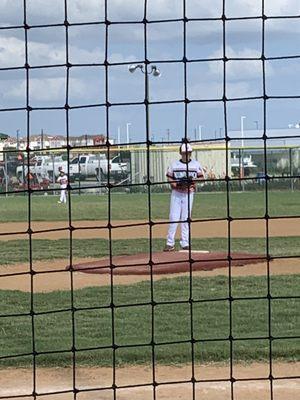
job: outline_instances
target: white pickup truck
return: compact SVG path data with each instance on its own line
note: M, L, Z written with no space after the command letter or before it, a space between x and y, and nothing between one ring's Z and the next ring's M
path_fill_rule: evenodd
M80 179L83 180L89 177L96 177L97 180L105 180L107 177L109 171L112 179L117 180L121 180L127 177L128 171L127 163L121 162L119 156L116 156L109 161L107 159L104 155L99 154L95 155L81 155L73 159L70 163L70 180Z
M55 178L59 176L60 169L67 173L68 169L68 162L65 160L60 156L53 156L55 157L51 157L37 161L35 165L35 171L38 176L40 174L41 176L45 175L48 176L50 180L52 180L54 175Z
M46 178L51 181L55 179L55 178L59 176L59 170L61 169L67 172L67 161L63 160L61 156L53 156L55 157L47 156L40 156L42 157L37 157L35 163L30 163L30 172L35 174L40 179ZM26 162L24 165L19 165L16 169L16 175L19 181L23 181L25 175L27 175L28 169Z

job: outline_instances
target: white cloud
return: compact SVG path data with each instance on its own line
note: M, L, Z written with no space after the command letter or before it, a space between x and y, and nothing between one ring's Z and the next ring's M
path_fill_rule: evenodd
M60 104L64 104L65 97L66 79L62 77L59 78L31 79L29 87L30 101L31 104L35 103L35 104L47 102L60 102ZM69 83L70 87L70 91L73 104L75 100L85 101L83 99L90 98L96 94L97 90L91 81L87 82L77 78L72 78ZM13 87L5 93L4 97L10 99L25 99L26 91L26 86L25 81L14 81L15 86Z
M225 13L227 17L236 17L249 16L253 17L254 16L258 16L262 14L262 1L260 0L230 0L232 1L227 1L225 4Z
M15 1L7 0L0 0L0 5L1 25L3 26L18 25L23 23L23 1L21 0L13 0Z
M42 21L63 22L64 18L64 0L53 0L49 1L41 0L26 0L27 8L28 18L35 22ZM72 0L68 2L68 15L71 20L104 20L104 0ZM182 18L183 14L183 4L182 0L148 0L147 16L152 19ZM107 0L108 7L108 11L113 17L117 17L123 20L134 19L142 19L143 15L144 1L138 0ZM188 17L198 17L221 16L223 0L186 0L186 8ZM261 0L232 0L226 2L226 15L231 16L235 15L242 16L256 16L261 15ZM265 11L266 15L286 15L290 14L299 15L300 11L300 5L298 0L265 0ZM0 0L0 12L3 23L13 24L23 18L23 0Z
M295 15L299 15L300 13L300 5L299 0L265 0L265 14L268 16L274 16ZM286 20L287 24L288 26L288 20L287 22Z
M227 98L235 98L252 97L261 96L262 94L262 86L257 84L258 85L250 84L251 83L244 81L240 81L242 82L227 82L226 89L226 94Z
M65 64L65 41L59 41L58 36L45 35L41 29L41 42L37 36L35 41L29 41L29 65L36 65ZM251 92L250 82L262 78L262 63L258 61L245 61L228 61L227 66L227 79L230 84L232 93L237 95ZM69 49L70 53L70 61L74 63L101 63L104 59L104 50L98 46L101 40L96 34L91 34L88 41L80 37L80 30L69 31L72 44ZM61 71L49 69L48 74L44 79L31 78L31 98L39 101L58 100L64 96L65 72L62 67ZM114 37L112 33L116 26L110 27L110 39L114 44L110 58L110 62L124 62L136 59L134 44L142 40L140 29L136 25L131 29L119 30ZM15 31L8 31L5 36L0 30L0 67L23 66L25 61L24 39L16 37ZM64 17L62 4L63 0L46 1L42 0L28 0L28 14L31 21L43 23L47 21L62 22ZM72 0L67 3L70 22L83 21L103 20L104 0ZM173 29L164 24L151 24L149 28L151 41L161 42L156 54L157 58L162 54L174 49L182 39L182 30ZM130 20L141 19L144 1L139 0L108 0L109 16L114 19ZM173 18L182 18L182 0L150 0L148 4L148 11L147 15L148 19ZM218 49L208 56L219 58L222 53L222 49L219 43L220 35L214 24L202 24L198 26L189 23L189 39L201 43L210 42L217 43ZM219 84L223 69L222 63L211 62L205 77L199 77L200 86L193 87L193 91L203 93L205 97L212 97L211 93L219 94ZM221 16L222 6L222 0L187 0L187 16L192 17ZM227 2L226 15L231 16L235 13L240 16L261 15L261 0L232 0ZM266 15L277 15L300 12L299 0L266 0ZM0 0L0 11L2 20L8 24L19 23L23 5L23 1ZM242 50L237 50L227 45L226 50L228 58L242 57L260 57L259 51L243 44L243 37L240 37L239 46ZM88 97L88 91L92 91L93 87L82 80L79 73L74 81L73 95L76 99L80 95L83 99ZM280 24L267 20L269 32L287 31L288 20L282 20ZM24 83L20 83L12 89L8 89L7 96L15 99L24 97ZM246 30L245 35L250 35L249 26L240 25L234 32L238 37L240 31ZM268 66L267 71L268 76L274 74L273 66ZM124 86L128 83L124 76ZM134 45L127 49L127 44ZM172 44L166 45L165 40Z
M64 44L57 44L51 43L47 44L34 42L29 42L28 47L29 64L32 66L39 65L60 64L64 64L66 61L66 49ZM0 37L0 67L24 66L25 62L25 50L24 41L13 37ZM103 62L104 58L103 50L96 47L92 50L88 50L74 46L70 46L69 50L70 56L70 61L76 63L90 63Z
M234 81L249 80L256 79L262 76L262 62L259 60L248 60L231 60L226 63L226 75L227 79ZM229 58L256 58L259 56L256 50L248 48L238 51L233 50L230 46L226 46L226 56ZM222 63L216 62L209 62L209 68L212 75L218 76L222 75L223 67ZM270 77L274 72L272 66L269 66L267 73ZM209 56L212 58L219 56L220 50L219 50Z
M65 93L65 78L47 78L45 79L31 79L29 88L30 96L30 101L42 101L40 102L49 101L56 101L58 100L63 101ZM8 89L4 97L11 99L20 99L25 98L26 90L26 85L25 81L13 81L12 85L16 84L10 90Z
M28 16L30 24L57 23L62 23L64 19L64 13L63 0L27 0ZM104 0L73 0L68 2L68 19L72 22L104 21ZM122 21L135 20L142 20L144 2L140 0L108 0L108 6L109 18ZM148 4L147 17L151 19L183 18L182 0L150 0ZM222 11L222 0L187 0L186 5L188 17L221 17ZM231 0L226 3L226 16L261 16L261 0ZM22 24L23 16L23 0L0 0L0 11L2 23L10 25ZM299 0L266 0L265 14L270 15L284 15L289 14L300 15L300 5ZM148 32L152 32L151 40L155 41L174 40L182 40L182 29L168 28L167 24L150 24ZM188 23L189 39L195 38L199 40L216 40L216 30L214 24L196 24ZM142 40L140 26L134 25L126 30L120 30L119 41L120 45ZM268 32L295 32L295 26L289 29L289 20L267 20ZM39 29L40 40L47 43L54 42L58 47L62 39L57 35L53 34L46 29ZM252 28L247 24L239 24L236 30L237 38L240 31L246 34L251 33ZM76 40L81 41L82 30L72 28L69 35ZM99 38L92 30L88 46L97 47ZM87 47L87 40L82 42L77 46ZM109 27L110 32L117 29L116 25ZM18 33L11 31L9 35L14 36ZM242 45L243 38L239 41Z
M195 84L190 86L188 92L188 97L191 99L219 99L222 97L223 93L223 89L222 84L221 82L211 81L207 81L203 80L200 84L199 82Z
M25 48L24 41L18 39L13 37L0 37L0 67L23 66L25 63Z
M71 22L80 21L104 21L104 8L105 0L73 0L68 2L68 16ZM111 1L106 2L109 4Z
M221 99L223 95L223 82L214 81L213 79L209 81L205 81L199 82L189 88L188 95L190 99ZM226 87L226 95L228 99L233 98L252 97L260 95L259 88L249 82L243 81L239 82L235 81L236 82L227 82Z
M248 61L250 60L237 61L233 60L226 63L226 75L227 79L233 81L250 80L257 79L262 77L262 61Z
M26 10L28 22L29 25L33 24L54 23L62 23L64 20L64 2L60 0L53 0L49 1L41 0L26 0Z

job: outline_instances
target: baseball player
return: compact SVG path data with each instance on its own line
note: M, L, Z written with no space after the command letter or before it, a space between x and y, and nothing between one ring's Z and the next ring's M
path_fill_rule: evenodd
M180 147L180 151L181 159L172 163L168 169L166 175L172 189L170 207L170 223L167 238L167 242L164 251L175 251L175 236L179 220L181 224L181 236L180 245L183 250L190 250L189 235L189 223L186 221L191 214L195 189L197 180L203 179L204 176L203 169L198 161L191 159L192 147L189 143L183 143Z
M57 180L57 181L60 185L60 200L57 202L61 204L63 203L66 203L66 191L68 183L68 177L66 173L61 169L60 168L59 176Z

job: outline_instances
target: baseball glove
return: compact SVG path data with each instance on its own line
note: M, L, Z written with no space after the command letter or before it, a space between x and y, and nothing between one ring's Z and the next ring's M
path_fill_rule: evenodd
M181 189L187 189L193 186L193 180L190 178L181 178L177 183L177 187Z

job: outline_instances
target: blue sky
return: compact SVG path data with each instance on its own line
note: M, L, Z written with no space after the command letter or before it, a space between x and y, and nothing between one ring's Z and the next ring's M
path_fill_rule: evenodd
M262 24L260 19L226 21L226 57L241 59L227 61L226 92L228 98L262 96L262 61L244 58L259 58L262 51ZM28 55L30 66L48 66L65 63L65 27L32 28L28 32ZM66 72L63 66L30 70L30 106L35 107L62 107L65 103ZM223 62L219 61L189 62L187 70L187 98L206 100L222 99L223 91ZM183 23L179 22L149 23L147 30L148 36L147 47L149 61L180 60L183 56ZM222 20L214 21L191 21L187 23L187 56L188 60L222 58ZM103 63L105 51L105 25L71 26L69 30L69 45L70 63ZM105 102L105 72L103 67L82 67L70 68L69 102L72 107ZM113 24L109 28L108 62L135 62L144 60L144 47L143 24ZM265 27L265 56L270 57L300 55L300 18L277 19L267 19ZM266 88L268 96L300 96L300 57L295 59L271 60L266 62ZM194 138L194 131L201 125L202 137L207 139L224 136L224 114L222 102L208 101L204 103L193 103L188 105L187 126L188 136ZM115 103L144 101L144 78L138 69L133 75L128 72L128 66L121 65L109 67L109 102ZM184 135L185 117L183 104L150 105L151 136L156 140L166 140L169 129L171 139L178 140ZM183 63L178 61L173 63L156 63L163 75L159 78L149 77L150 101L181 100L184 95L184 84ZM126 140L126 123L130 122L130 136L133 141L145 141L145 107L131 106L110 107L110 136L116 138L120 126L122 142ZM241 116L245 116L244 131L262 127L263 115L263 100L246 101L228 101L227 106L228 130L240 130ZM0 108L25 107L25 69L5 71L0 69ZM0 68L24 66L24 29L0 30ZM105 107L74 109L70 113L70 135L105 133ZM300 122L300 99L272 99L267 102L266 118L268 128L286 128L288 124ZM29 25L62 23L64 19L64 0L27 0L27 16ZM68 0L68 19L70 23L100 21L104 19L104 0ZM46 133L66 134L65 111L32 111L29 130L35 135L43 128ZM108 0L108 16L111 21L137 21L143 18L144 0ZM148 0L147 16L150 21L183 17L182 0ZM222 0L186 0L187 18L219 18L222 13ZM226 0L226 17L253 17L261 15L261 0ZM0 0L1 27L23 25L23 0ZM265 0L265 15L270 16L295 16L300 14L300 4L298 0ZM26 129L26 112L22 111L0 112L0 131L14 135L18 129L23 133Z

